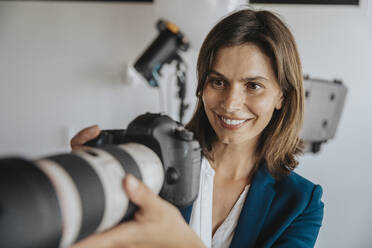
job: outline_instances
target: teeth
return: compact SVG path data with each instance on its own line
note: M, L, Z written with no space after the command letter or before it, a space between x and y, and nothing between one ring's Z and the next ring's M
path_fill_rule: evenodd
M225 118L221 116L221 118L226 124L231 125L238 125L246 121L244 120L234 120Z

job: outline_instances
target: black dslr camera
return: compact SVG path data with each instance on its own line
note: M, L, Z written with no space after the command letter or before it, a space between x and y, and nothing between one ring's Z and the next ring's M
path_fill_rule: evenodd
M46 157L33 161L17 158L10 158L0 159L0 247L16 248L31 247L39 248L66 247L91 234L105 230L129 218L135 210L134 205L129 202L122 187L122 180L125 175L130 173L145 183L152 191L178 207L184 207L191 204L198 195L201 154L199 143L193 139L193 133L189 132L181 125L165 115L148 113L138 117L130 123L126 130L105 130L94 140L87 143L85 148L80 151Z
M154 151L161 160L164 170L165 180L161 191L160 196L178 207L184 207L190 205L197 196L199 187L199 180L201 157L201 152L199 144L193 137L193 133L185 129L182 125L165 115L147 113L136 118L129 124L127 129L111 130L103 130L97 138L86 143L87 146L102 148L109 151L113 147L110 145L117 145L129 143L136 143L145 145ZM133 175L137 176L137 172Z

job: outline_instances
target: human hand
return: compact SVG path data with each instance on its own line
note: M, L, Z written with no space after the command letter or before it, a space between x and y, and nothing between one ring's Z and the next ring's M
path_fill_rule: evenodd
M94 125L83 129L76 134L71 140L70 143L72 151L76 151L81 149L83 146L83 144L95 138L99 135L101 131L98 125Z
M159 247L163 248L170 247L205 247L201 240L191 229L184 220L178 209L152 192L149 188L129 174L123 181L123 185L127 194L129 199L136 204L139 208L136 213L133 220L123 223L105 232L96 234L85 239L74 245L72 248L104 248L147 247Z

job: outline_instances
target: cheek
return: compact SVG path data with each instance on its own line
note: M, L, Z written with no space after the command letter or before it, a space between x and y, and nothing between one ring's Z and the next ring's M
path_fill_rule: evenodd
M263 96L263 97L256 98L252 104L252 109L254 112L258 117L271 117L272 114L275 108L275 98L273 97L267 97Z
M211 109L217 106L218 104L218 96L212 91L208 90L208 86L204 91L202 97L203 103L206 109L207 110Z

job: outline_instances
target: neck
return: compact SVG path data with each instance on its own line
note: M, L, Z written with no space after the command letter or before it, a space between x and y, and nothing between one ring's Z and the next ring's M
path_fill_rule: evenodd
M226 144L218 142L213 145L212 153L213 161L210 162L217 175L226 179L231 180L245 180L249 181L250 178L256 163L255 155L256 145L257 142L253 142L245 144Z

